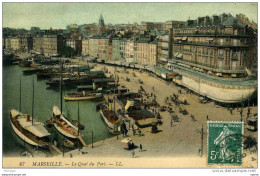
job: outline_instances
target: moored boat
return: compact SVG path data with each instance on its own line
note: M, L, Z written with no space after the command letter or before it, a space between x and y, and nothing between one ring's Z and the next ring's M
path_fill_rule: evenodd
M45 129L44 124L31 118L33 117L26 114L24 114L14 109L13 109L11 110L10 111L10 119L12 127L14 131L21 139L29 144L39 147L47 148L50 143L49 137L50 135L50 133Z
M120 123L121 121L117 115L112 111L110 111L108 106L104 104L101 104L100 107L100 115L102 120L106 126L108 130L110 133L115 135L120 133L118 129L120 127Z
M74 101L83 100L87 100L101 98L103 97L103 94L101 93L85 93L85 91L84 91L80 93L68 93L67 96L64 97L65 100Z
M82 135L79 129L74 125L65 117L64 116L61 112L57 106L53 106L53 115L54 127L63 135L69 138L75 139Z

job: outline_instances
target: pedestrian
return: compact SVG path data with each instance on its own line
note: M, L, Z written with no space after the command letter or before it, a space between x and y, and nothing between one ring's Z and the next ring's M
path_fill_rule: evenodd
M135 156L135 152L133 148L132 150L132 156L134 159Z
M70 158L74 157L73 156L70 152Z
M139 150L141 153L142 149L142 144L140 144L140 150Z
M209 120L208 115L207 116L207 120Z
M173 120L171 118L171 128L173 125Z
M232 108L230 108L230 113L232 116Z
M240 112L240 116L242 117L243 111L242 109Z

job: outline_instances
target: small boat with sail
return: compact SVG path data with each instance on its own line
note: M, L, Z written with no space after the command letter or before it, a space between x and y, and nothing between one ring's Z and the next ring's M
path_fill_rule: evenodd
M14 109L10 110L10 120L12 128L17 135L24 141L34 146L40 147L47 148L50 143L50 139L49 138L50 134L45 128L43 123L38 121L34 118L34 79L33 82L33 88L32 111L32 115L24 114ZM20 106L19 108L21 112L21 77L20 79Z

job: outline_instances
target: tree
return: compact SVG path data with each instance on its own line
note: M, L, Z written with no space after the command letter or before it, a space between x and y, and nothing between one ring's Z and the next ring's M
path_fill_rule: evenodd
M61 55L64 57L72 57L76 55L76 51L71 47L69 46L64 46L61 52Z

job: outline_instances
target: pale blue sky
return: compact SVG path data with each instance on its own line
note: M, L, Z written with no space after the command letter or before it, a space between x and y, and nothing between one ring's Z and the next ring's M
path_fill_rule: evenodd
M30 27L35 26L42 28L40 29L57 28L65 28L67 24L71 24L73 23L80 24L97 23L100 15L102 13L106 24L110 23L115 24L121 23L136 22L147 21L164 22L168 20L187 20L188 18L195 19L199 16L203 16L216 14L218 15L224 12L233 14L244 13L251 20L257 21L257 3L3 3L3 27L22 28L30 29Z

